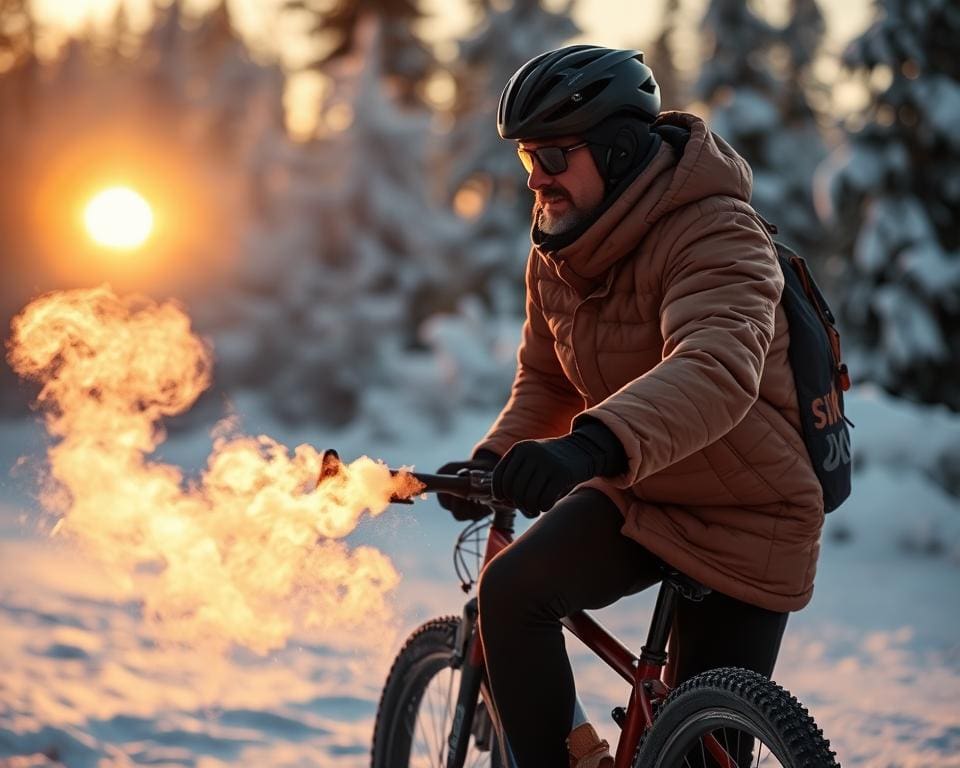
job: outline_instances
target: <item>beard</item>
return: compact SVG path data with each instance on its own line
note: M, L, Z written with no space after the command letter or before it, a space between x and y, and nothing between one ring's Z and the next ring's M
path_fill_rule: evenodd
M534 218L538 229L546 235L559 235L571 230L587 218L590 212L577 207L566 192L557 188L550 188L537 192L534 210ZM549 214L544 207L544 202L563 200L568 204L566 210L559 214Z

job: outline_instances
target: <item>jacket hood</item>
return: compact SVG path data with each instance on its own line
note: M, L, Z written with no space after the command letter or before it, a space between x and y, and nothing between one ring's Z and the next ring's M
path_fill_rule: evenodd
M654 129L663 128L664 140L652 161L595 222L577 240L555 252L541 252L563 279L581 292L588 292L615 263L632 250L658 220L680 208L713 196L726 196L749 202L752 188L752 173L747 162L721 138L709 130L703 120L695 115L679 112L664 112L654 124ZM688 135L685 143L672 140L678 135Z

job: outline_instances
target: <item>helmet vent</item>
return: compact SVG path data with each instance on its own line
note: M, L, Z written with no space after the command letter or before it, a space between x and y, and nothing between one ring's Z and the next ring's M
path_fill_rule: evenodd
M569 67L573 69L581 69L592 63L599 58L602 54L596 53L592 55L581 57L574 61L569 63Z
M553 75L537 87L536 91L529 96L525 101L525 108L522 114L522 118L527 118L543 100L550 91L564 79L561 75Z
M544 122L550 123L561 119L590 103L595 98L608 86L611 81L609 78L591 83L583 89L575 93L556 109L544 118Z
M649 78L640 85L637 89L649 94L654 94L656 90L657 86L652 77Z

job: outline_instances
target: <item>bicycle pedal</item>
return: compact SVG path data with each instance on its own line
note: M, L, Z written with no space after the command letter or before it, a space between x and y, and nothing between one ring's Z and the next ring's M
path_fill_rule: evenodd
M611 715L615 723L622 729L623 729L627 719L627 713L624 707L618 706L611 711Z

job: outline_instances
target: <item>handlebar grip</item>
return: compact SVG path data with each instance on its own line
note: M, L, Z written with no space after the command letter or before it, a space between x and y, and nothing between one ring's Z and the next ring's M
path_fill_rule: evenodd
M426 485L425 490L433 492L448 493L472 500L486 502L494 501L492 493L492 472L480 470L462 470L456 475L427 475L420 479Z
M446 493L466 498L471 489L470 478L462 475L440 475L412 472L412 476L424 485L423 491L433 493Z
M476 469L469 470L463 469L457 475L416 473L408 473L422 484L421 492L444 493L487 504L496 504L497 500L492 495L492 472ZM323 454L320 473L317 481L318 485L328 478L336 476L343 466L335 449L326 449ZM393 495L390 499L391 503L413 503L413 498ZM401 474L400 470L390 469L390 474L395 477Z
M480 470L462 470L458 475L441 475L412 472L412 476L424 485L422 492L435 493L445 493L466 499L486 503L495 503L492 492L492 472Z

